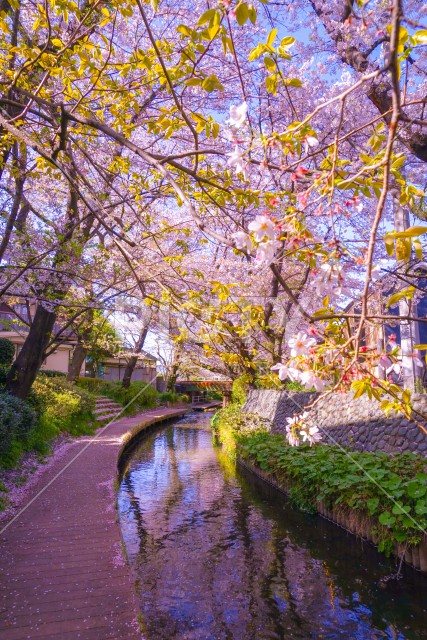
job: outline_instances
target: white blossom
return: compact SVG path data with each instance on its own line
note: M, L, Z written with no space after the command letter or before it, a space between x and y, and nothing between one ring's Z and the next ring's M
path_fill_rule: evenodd
M240 250L245 250L250 253L252 245L250 236L246 233L242 231L239 231L232 234L232 237L234 240L235 247Z
M230 106L230 117L227 122L233 125L237 128L240 128L244 123L246 119L248 108L247 102L244 102L239 105L234 105Z
M306 333L300 332L297 335L292 337L288 342L288 344L291 349L291 357L306 356L310 354L310 348L316 344L316 340L313 338L309 338Z
M321 440L322 436L317 426L307 426L299 432L302 437L304 442L308 441L311 445L316 443Z
M236 145L235 149L232 153L226 154L230 157L227 162L228 166L235 169L236 174L241 173L246 181L247 178L246 165L243 154L238 145Z
M309 426L307 421L309 416L308 412L303 412L302 414L286 419L288 423L286 427L286 437L288 441L291 446L298 446L301 442L299 434L302 429L308 430Z
M319 377L312 371L308 370L301 373L300 378L301 383L307 388L315 387L316 391L320 392L324 390L326 386L326 382Z
M264 215L258 215L248 226L249 230L254 233L254 237L257 242L260 242L266 237L271 240L275 239L276 231L276 226L274 222L268 217Z
M319 142L317 138L313 136L307 136L305 139L305 153L307 154L310 149L319 146Z
M289 376L289 368L285 365L282 363L278 363L271 367L271 370L276 371L277 369L279 379L283 381L287 379Z
M267 240L269 241L262 242L258 245L256 255L256 260L261 263L269 265L274 259L276 251L281 247L281 243L277 241L271 240Z
M292 446L299 446L301 442L299 436L292 431L291 431L286 434L286 436L288 443Z
M323 297L327 296L331 298L338 296L345 292L343 289L342 285L344 281L344 277L342 271L342 267L339 265L333 265L325 263L320 266L318 273L314 281L316 288L317 294Z

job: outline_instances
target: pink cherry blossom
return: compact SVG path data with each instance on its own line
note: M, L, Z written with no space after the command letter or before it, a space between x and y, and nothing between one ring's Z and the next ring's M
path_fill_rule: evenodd
M307 388L311 388L314 387L318 392L322 392L326 386L326 382L319 377L311 370L308 370L301 373L300 378L301 383Z

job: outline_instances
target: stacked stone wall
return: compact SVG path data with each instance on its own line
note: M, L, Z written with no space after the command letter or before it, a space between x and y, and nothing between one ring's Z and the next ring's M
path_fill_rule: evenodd
M316 406L308 412L314 424L318 426L322 433L324 443L337 444L360 451L372 452L376 451L393 452L410 452L420 454L427 457L427 435L417 425L400 414L387 418L375 399L369 399L367 395L354 399L352 392L346 393L334 393L322 398ZM256 413L267 420L273 433L285 433L288 418L305 410L320 394L305 392L291 392L276 390L250 390L243 410L248 413ZM427 395L413 394L413 409L426 417L421 422L427 430Z

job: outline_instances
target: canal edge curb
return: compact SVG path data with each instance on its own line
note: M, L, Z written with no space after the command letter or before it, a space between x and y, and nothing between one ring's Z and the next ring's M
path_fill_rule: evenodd
M124 469L122 468L124 457L128 455L131 450L135 446L136 442L141 435L147 432L153 427L157 426L174 419L182 417L192 410L186 405L173 410L168 410L167 414L163 413L148 419L143 419L137 424L127 431L122 437L122 442L117 455L116 476L116 481L119 481Z

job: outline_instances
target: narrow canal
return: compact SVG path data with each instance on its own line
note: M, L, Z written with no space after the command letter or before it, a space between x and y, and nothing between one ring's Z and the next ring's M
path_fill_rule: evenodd
M317 516L307 516L296 510L280 495L263 482L233 468L217 447L213 447L208 415L190 416L147 436L133 454L123 477L119 495L119 508L123 533L129 559L138 578L137 584L140 609L146 640L266 640L321 639L372 640L386 638L394 640L427 639L427 579L411 570L406 570L404 579L382 587L381 578L391 573L394 567L371 547Z

